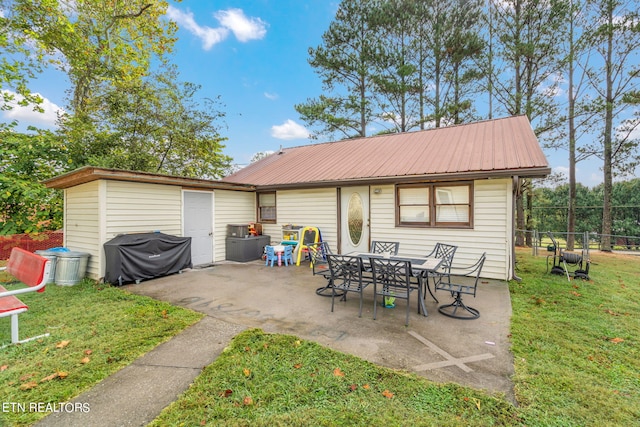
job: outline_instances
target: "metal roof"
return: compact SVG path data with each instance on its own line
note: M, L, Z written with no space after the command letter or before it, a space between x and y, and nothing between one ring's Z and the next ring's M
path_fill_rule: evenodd
M283 149L246 167L222 180L224 182L254 185L258 187L304 187L365 182L398 182L416 180L447 179L467 179L512 176L529 177L542 177L551 173L547 160L526 116L511 117L420 131L345 140Z

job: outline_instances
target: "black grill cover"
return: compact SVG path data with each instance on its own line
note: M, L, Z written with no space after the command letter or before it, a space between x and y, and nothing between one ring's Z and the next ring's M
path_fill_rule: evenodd
M191 237L180 237L159 233L142 233L138 234L122 234L104 244L106 264L105 282L121 285L125 282L139 281L176 273L183 269L192 267L191 256Z

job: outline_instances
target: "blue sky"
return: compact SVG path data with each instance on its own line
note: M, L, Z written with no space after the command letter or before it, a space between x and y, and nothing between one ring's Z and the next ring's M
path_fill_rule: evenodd
M211 98L220 97L226 116L221 134L227 138L225 153L233 158L235 164L246 165L255 153L308 144L308 133L293 106L320 95L322 88L320 79L308 63L308 48L321 45L321 37L334 17L339 1L315 0L221 0L215 1L185 0L181 2L171 2L168 14L180 27L173 60L180 70L180 79L202 85L199 95ZM44 96L46 114L35 115L27 110L17 108L9 112L3 112L3 119L18 118L22 124L31 124L42 127L52 127L55 120L55 110L66 105L65 94L69 84L62 74L49 70L33 84L32 90ZM598 161L579 163L577 170L578 180L589 187L603 181ZM568 163L566 152L546 151L550 166L558 171L566 171Z

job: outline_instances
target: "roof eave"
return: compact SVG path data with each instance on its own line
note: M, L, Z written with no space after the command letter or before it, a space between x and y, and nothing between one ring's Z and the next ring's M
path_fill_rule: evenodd
M180 177L143 172L102 168L86 166L41 182L48 188L64 189L102 179L131 182L151 183L155 184L174 185L190 188L212 190L216 189L242 191L255 191L254 185L223 182L211 180Z
M531 168L514 170L476 171L436 174L414 175L379 177L370 177L340 180L332 180L308 182L277 184L255 185L256 191L263 191L289 189L300 189L330 187L338 187L362 185L375 185L394 184L425 181L454 181L487 179L510 178L515 176L523 178L542 178L548 176L551 172L550 167L535 167Z

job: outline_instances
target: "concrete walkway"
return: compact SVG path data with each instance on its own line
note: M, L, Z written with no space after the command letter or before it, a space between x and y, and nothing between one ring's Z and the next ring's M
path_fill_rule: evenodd
M185 391L205 366L212 363L235 335L246 328L259 327L267 332L292 334L362 358L383 366L410 371L437 382L453 382L501 394L513 402L513 362L508 340L511 309L508 286L505 282L485 280L479 286L477 298L467 297L464 302L480 310L481 318L474 320L459 320L446 317L437 312L437 303L427 296L428 318L418 314L413 300L409 327L404 327L405 307L403 300L393 309L378 308L377 320L373 320L373 289L366 288L363 315L358 319L358 297L354 294L345 302L336 301L334 313L330 312L331 298L316 295L315 289L325 284L324 278L312 275L308 266L266 267L261 262L229 263L125 286L127 290L205 313L207 317L73 400L90 405L90 412L54 413L43 419L37 426L144 426L156 417L160 411ZM451 298L447 293L437 293L440 303L449 302Z
M200 321L151 351L81 395L71 402L87 405L89 411L65 412L53 413L36 424L37 426L62 427L144 426L157 417L160 412L188 388L204 367L212 363L227 345L232 338L245 328L209 317L205 317Z

